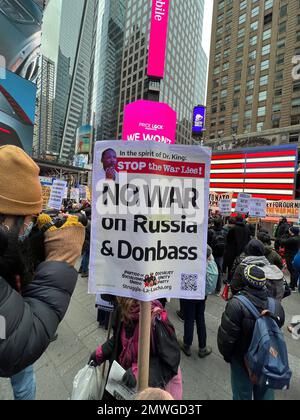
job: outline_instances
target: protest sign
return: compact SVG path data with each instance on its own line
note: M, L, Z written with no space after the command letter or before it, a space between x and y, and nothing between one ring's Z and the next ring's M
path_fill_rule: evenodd
M205 299L206 254L209 178L211 151L207 148L160 144L152 142L142 143L108 141L96 143L93 170L93 201L89 286L89 293L104 293L127 297L133 297L142 301L151 301L158 298L167 297L193 299Z
M50 199L49 200L48 207L54 209L59 210L61 209L62 201L64 197L65 189L67 185L67 181L58 180L54 180L51 191Z
M217 192L211 191L209 194L209 208L213 211L219 211L219 204L220 200L232 200L233 194L233 192Z
M239 193L238 196L235 210L237 213L241 213L244 214L249 212L250 198L251 200L252 195L250 194L243 193Z
M79 188L79 196L80 200L86 200L87 198L87 186L83 185L80 185Z
M266 216L266 207L267 203L266 199L255 198L251 198L249 204L249 213L250 217L263 218L267 217Z
M298 219L298 215L300 207L300 201L298 200L293 200L289 201L268 201L267 204L267 216L270 217L285 217L289 218Z
M42 206L43 210L47 209L49 200L51 193L52 186L53 182L53 178L40 176L41 177L39 177L42 188L42 198L43 202Z
M222 216L226 217L231 216L232 202L232 200L228 199L221 199L218 204L219 209L221 216Z
M70 199L73 200L77 203L79 203L80 199L80 192L79 188L74 188L72 187L70 191Z

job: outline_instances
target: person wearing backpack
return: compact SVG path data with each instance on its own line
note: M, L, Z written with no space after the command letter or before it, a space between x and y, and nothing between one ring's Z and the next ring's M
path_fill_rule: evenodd
M194 321L196 321L199 348L198 353L199 358L203 358L211 354L212 348L206 345L207 337L205 319L205 308L207 295L215 290L218 276L218 270L212 255L212 250L208 244L207 249L207 266L205 299L201 300L185 300L184 311L184 337L181 346L182 351L189 357L192 355L191 346L193 342L194 328Z
M218 268L218 279L215 291L216 294L219 294L221 290L222 279L223 263L224 258L223 258L225 250L226 244L226 235L223 229L223 223L221 218L214 219L214 236L212 242L212 251L215 262Z
M255 316L240 299L240 297L246 298L257 310L259 314L269 309L269 303L266 285L266 278L262 269L254 265L250 265L245 268L243 275L243 280L244 288L239 292L238 296L234 297L229 301L223 314L221 324L218 331L218 348L227 363L230 363L231 371L231 383L233 396L233 400L275 400L274 390L259 382L255 384L250 377L245 361L245 356L248 356L248 352L251 346L253 338L257 338L254 334L255 327L257 322ZM271 299L272 310L274 317L266 321L277 319L268 330L276 329L274 324L279 327L277 333L284 324L285 316L283 308L279 302ZM290 372L287 365L283 370L290 378ZM270 354L273 352L276 356L276 351L269 347ZM271 355L265 360L269 360ZM263 367L265 367L261 360Z

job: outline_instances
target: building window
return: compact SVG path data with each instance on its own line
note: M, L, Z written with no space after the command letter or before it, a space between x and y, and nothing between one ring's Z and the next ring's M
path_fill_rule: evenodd
M249 77L250 75L254 75L255 73L256 66L254 65L252 65L248 67L248 73Z
M229 69L229 62L227 62L223 64L223 71L225 71Z
M265 45L262 47L262 55L266 55L270 53L271 47L271 45L269 44Z
M287 10L288 6L287 5L283 5L280 9L280 17L283 17L287 16Z
M300 123L300 115L295 115L291 117L291 125L299 125Z
M277 44L277 49L280 49L285 48L285 39L282 39L278 41Z
M249 60L255 60L256 58L256 50L252 51L249 53Z
M241 29L238 31L238 38L239 38L245 35L245 27Z
M275 92L275 97L281 97L282 95L282 88L278 89L276 89Z
M266 115L266 108L265 106L263 107L259 107L257 111L257 115L258 117L262 117Z
M227 97L227 89L223 89L225 90L221 90L221 98L223 98Z
M250 119L252 116L252 110L248 110L244 112L246 113L244 114L246 119Z
M223 78L222 76L221 84L223 85L228 83L228 76L224 76Z
M293 92L299 92L300 90L300 81L299 81L293 84Z
M251 46L256 46L257 42L257 36L254 36L250 38L249 43Z
M239 98L235 98L233 101L233 106L234 108L239 107Z
M261 64L261 71L263 71L269 68L269 60L264 60L266 61L262 61Z
M241 85L237 85L235 86L234 87L234 92L235 94L240 92L241 89Z
M292 143L296 142L297 143L299 139L299 137L298 133L291 133L289 136L289 142Z
M267 91L261 91L263 92L259 92L259 101L263 101L267 100Z
M257 123L257 132L258 132L262 131L264 124L263 120L262 122Z
M227 57L230 55L230 49L226 49L226 51L225 49L223 55L225 59Z
M239 119L239 114L237 113L233 114L232 115L232 122L237 122Z
M226 104L224 103L223 102L220 106L220 112L225 112L226 110Z
M235 81L241 80L241 74L242 74L241 70L239 70L235 72Z
M275 103L277 104L273 104L272 109L273 112L280 112L281 110L281 103Z
M253 99L253 95L248 95L247 97L246 95L245 101L246 105L252 105Z
M273 13L272 12L264 16L264 25L267 25L272 22Z
M279 128L280 126L280 118L272 120L272 128Z
M259 6L255 7L253 10L252 8L251 17L254 17L258 15L259 13L259 9L261 8Z
M276 59L276 63L277 65L284 64L284 62L285 54L282 54L278 55Z
M245 22L246 20L246 14L246 13L239 16L239 24L241 24Z
M283 71L279 71L275 73L275 79L276 81L280 81L283 80Z
M251 31L256 31L258 28L258 21L254 21L256 22L251 23L250 28Z
M247 6L247 0L243 0L240 4L240 10L242 10L246 8Z
M265 0L265 10L269 9L269 8L273 7L273 0Z
M296 99L292 99L291 104L293 109L296 108L300 107L300 98L294 98Z
M279 32L280 34L286 32L286 22L282 22L281 24L280 22L279 28Z
M296 42L299 42L300 40L300 31L296 32Z
M247 89L248 90L252 90L254 87L254 80L249 80L251 81L248 81L246 85Z
M272 33L271 29L268 29L264 31L263 34L263 41L264 41L271 38L271 33Z

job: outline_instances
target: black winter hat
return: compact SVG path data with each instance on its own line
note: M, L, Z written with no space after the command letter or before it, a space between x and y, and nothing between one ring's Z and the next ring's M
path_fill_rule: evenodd
M264 245L260 240L256 239L252 239L248 244L245 249L245 253L249 256L264 256L265 254L265 249Z
M257 289L261 289L265 287L267 282L266 277L264 271L259 267L254 265L250 265L245 268L243 275L245 283L249 285L249 286Z

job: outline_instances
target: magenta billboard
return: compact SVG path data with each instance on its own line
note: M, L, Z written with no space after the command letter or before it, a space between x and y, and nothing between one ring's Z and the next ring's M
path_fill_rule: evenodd
M139 100L130 104L125 107L123 129L122 137L124 141L154 141L169 144L174 144L176 136L176 112L168 105L164 103L155 102L144 100Z
M166 51L167 35L168 27L168 20L169 8L170 0L158 1L160 0L152 0L152 10L151 23L150 36L149 49L148 68L147 72L148 76L152 77L163 78L164 76L165 61Z

